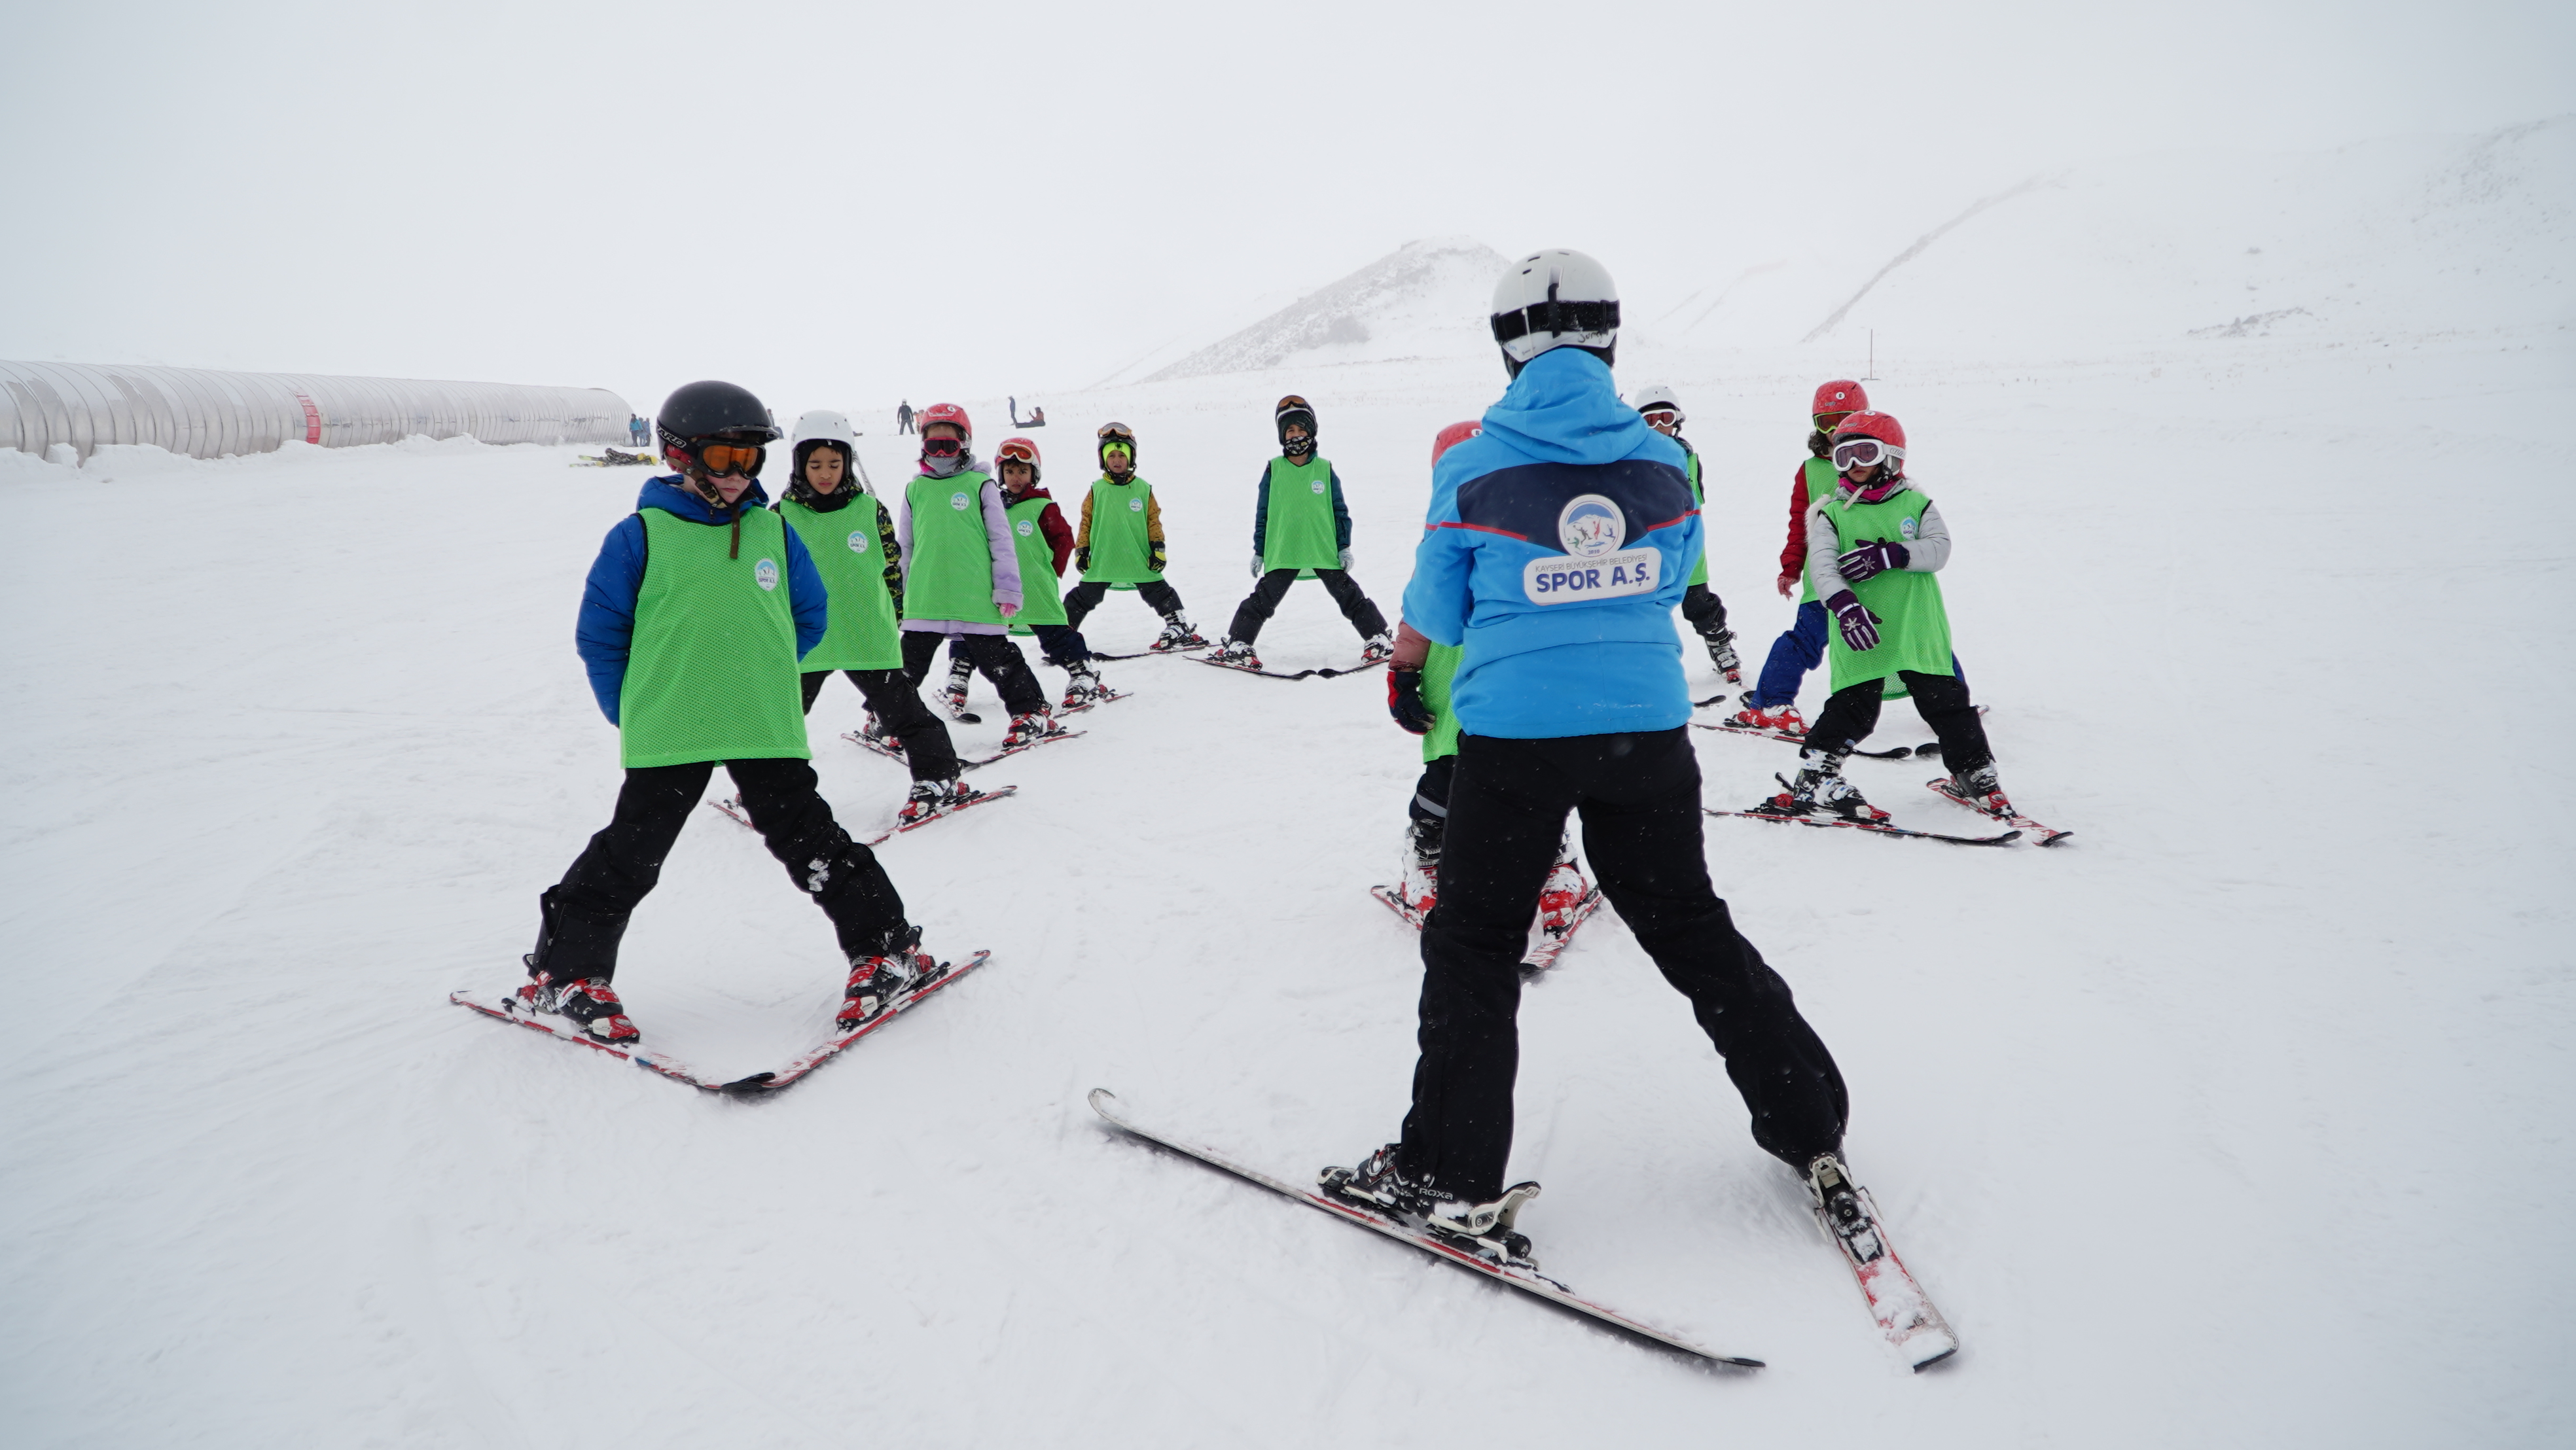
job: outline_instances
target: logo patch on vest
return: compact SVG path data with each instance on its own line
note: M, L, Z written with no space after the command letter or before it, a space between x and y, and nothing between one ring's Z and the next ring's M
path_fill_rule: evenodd
M1533 559L1524 569L1524 595L1532 604L1549 605L1648 594L1656 590L1661 555L1651 547L1580 558L1560 555Z
M1020 537L1025 538L1033 536L1035 529L1035 525L1032 521L1023 519L1016 524L1016 531Z
M1317 495L1324 495L1327 490L1327 480L1317 479L1310 482L1311 492Z
M1626 525L1623 513L1609 498L1598 494L1584 494L1571 499L1560 512L1558 527L1563 548L1570 555L1586 559L1598 558L1619 549L1625 538Z
M1140 498L1133 498L1127 503L1132 513L1140 513L1144 512L1144 501Z
M1904 538L1910 540L1915 538L1917 534L1918 521L1915 517L1909 516L1902 519L1900 523L1900 531Z
M763 558L755 563L754 576L758 587L764 591L774 591L779 581L779 572L774 560Z
M848 535L847 544L850 550L855 553L864 553L868 551L867 534L863 531L853 531Z
M970 504L968 495L963 492L952 493L950 503L953 510L963 512L969 508Z

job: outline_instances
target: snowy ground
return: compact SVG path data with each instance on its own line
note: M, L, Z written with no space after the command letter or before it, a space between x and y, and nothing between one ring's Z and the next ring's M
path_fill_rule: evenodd
M1516 1172L1548 1185L1526 1221L1549 1267L1584 1290L1771 1368L1703 1373L1099 1129L1087 1088L1289 1173L1361 1153L1394 1131L1411 1066L1413 942L1363 888L1387 877L1415 760L1370 678L1281 684L1158 659L1108 668L1136 697L1089 717L1087 738L985 771L1021 798L902 839L885 860L936 947L993 947L993 965L775 1103L721 1102L446 1006L448 989L510 980L545 887L606 817L618 772L568 639L583 567L640 482L554 450L446 444L194 464L129 453L0 474L6 727L29 767L0 831L1 1040L22 1084L0 1121L0 1439L15 1445L1311 1445L1323 1438L1517 1445L1805 1442L1828 1420L1863 1444L2562 1444L2571 1430L2570 1146L2569 767L2545 735L2571 712L2568 549L2516 520L2557 501L2564 465L2513 466L2498 441L2564 436L2575 390L2563 331L2370 347L2239 339L2079 364L1919 366L1881 385L1961 543L1944 588L2015 799L2080 836L2063 851L1971 851L1712 820L1707 857L1741 924L1791 981L1852 1082L1852 1157L1968 1348L1922 1378L1890 1360L1786 1170L1754 1151L1720 1064L1609 913L1527 997ZM1211 635L1243 592L1249 501L1278 391L1315 395L1358 516L1362 579L1390 609L1403 582L1431 433L1500 390L1492 365L1414 361L1049 398L1056 483L1075 501L1092 421L1135 424L1173 527L1176 582ZM647 1034L710 1069L751 1071L815 1035L840 985L829 932L751 837L704 812L631 932L619 985ZM1767 592L1812 357L1644 355L1622 373L1681 387L1710 470L1717 579L1755 658L1790 610ZM854 830L890 819L902 772L832 739L859 711L836 685L814 715L825 793ZM1355 643L1318 589L1299 590L1261 644L1274 665L1337 663ZM1700 735L1711 802L1754 800L1787 748ZM1922 789L1925 767L1856 762L1855 778L1903 821L1971 824ZM1115 595L1091 632L1102 649L1140 648L1152 615ZM897 476L892 440L868 438L876 478ZM1899 704L1881 739L1928 738Z

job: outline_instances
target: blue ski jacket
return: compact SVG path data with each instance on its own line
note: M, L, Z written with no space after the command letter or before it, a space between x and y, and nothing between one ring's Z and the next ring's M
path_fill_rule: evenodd
M691 522L728 528L739 514L767 506L768 498L755 479L731 509L711 505L673 475L647 480L640 492L636 509L609 532L588 573L576 627L576 645L600 708L611 724L618 724L621 694L633 633L635 608L647 564L648 537L639 511L652 507ZM822 640L829 620L826 589L794 529L785 530L788 587L800 659Z
M1618 398L1609 366L1583 350L1560 346L1532 360L1482 418L1482 434L1450 448L1435 467L1429 513L1403 603L1404 619L1434 642L1464 647L1451 692L1453 708L1465 733L1506 738L1545 738L1672 729L1689 722L1690 708L1673 616L1701 542L1702 521L1688 484L1684 451Z

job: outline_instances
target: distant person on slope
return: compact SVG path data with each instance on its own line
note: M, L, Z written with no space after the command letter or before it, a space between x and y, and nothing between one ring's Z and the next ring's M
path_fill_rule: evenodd
M844 414L818 410L799 417L791 442L793 471L786 497L775 507L813 559L831 602L829 628L803 662L802 697L807 716L833 670L843 670L864 696L868 713L862 733L901 752L914 779L899 820L909 824L964 804L981 793L961 783L959 761L946 727L924 704L904 665L899 623L904 593L893 513L855 478L854 435Z
M899 434L914 433L914 412L906 400L899 403L897 414Z
M1730 684L1741 682L1740 664L1723 601L1710 588L1704 536L1703 545L1688 578L1681 605L1683 617L1701 637L1716 668ZM1660 384L1640 389L1632 402L1651 427L1680 443L1685 453L1694 506L1705 507L1700 456L1679 430L1686 418L1672 390Z
M1125 424L1112 421L1097 429L1097 456L1101 472L1086 494L1075 539L1075 562L1083 577L1064 599L1069 624L1078 628L1112 589L1134 591L1166 620L1163 632L1148 648L1157 653L1204 647L1207 643L1187 620L1179 593L1163 577L1167 554L1163 523L1153 486L1135 473L1139 453L1136 435Z
M625 776L611 823L596 834L559 883L541 895L541 928L519 999L530 1010L567 1017L593 1039L617 1045L641 1040L611 984L630 914L656 884L666 858L719 762L740 790L743 809L773 855L832 922L849 970L837 1023L849 1029L880 1016L900 992L945 970L919 948L920 928L907 924L902 901L871 851L849 838L818 793L798 699L799 660L826 637L825 587L797 535L773 512L755 479L778 432L757 396L735 385L707 380L682 386L665 402L656 421L664 458L678 472L645 483L635 512L611 530L587 576L576 641L600 708L619 733Z
M1830 463L1837 471L1835 486L1807 508L1807 580L1837 624L1828 642L1832 692L1805 738L1800 771L1788 790L1753 808L1770 814L1831 816L1859 822L1884 822L1889 814L1869 804L1840 774L1841 763L1874 728L1889 681L1899 681L1940 740L1944 762L1953 771L1945 793L1996 816L2013 813L1997 782L1991 750L1964 680L1957 678L1944 602L1936 575L1949 561L1952 540L1939 509L1905 476L1906 432L1891 414L1859 410L1842 419L1831 434Z
M1503 1264L1532 1262L1514 1218L1539 1186L1504 1183L1512 1139L1521 949L1570 811L1581 814L1586 855L1607 897L1668 981L1686 996L1749 1109L1756 1143L1800 1170L1830 1212L1866 1212L1838 1154L1848 1110L1840 1072L1780 978L1737 930L1706 874L1698 766L1687 734L1691 708L1671 619L1701 533L1679 447L1619 400L1611 371L1620 316L1614 283L1591 257L1559 248L1514 261L1497 286L1490 323L1512 382L1475 437L1442 457L1402 614L1416 635L1464 648L1450 692L1461 730L1438 903L1423 931L1418 1063L1400 1140L1318 1178L1323 1191L1416 1225ZM1426 656L1410 634L1393 667L1418 669Z
M996 484L976 463L971 451L971 422L962 406L941 402L919 412L916 425L921 442L918 473L907 486L905 508L896 520L905 576L904 665L916 685L924 680L943 640L960 640L976 666L994 680L1012 716L1004 747L1017 747L1062 731L1050 718L1042 689L1006 633L1007 621L1022 609L1024 588L1008 516Z
M1068 712L1083 709L1109 696L1081 633L1069 624L1059 593L1059 580L1075 549L1074 536L1050 494L1040 485L1042 466L1038 445L1024 436L1007 439L996 449L995 462L1017 553L1024 598L1023 609L1012 619L1012 633L1033 633L1048 661L1069 672L1068 685L1059 708ZM974 665L961 642L951 646L951 674L948 688L954 707L962 708Z
M1436 905L1439 861L1444 847L1449 802L1458 752L1459 726L1449 695L1462 648L1434 643L1400 622L1395 637L1395 665L1388 674L1389 711L1400 727L1422 737L1423 768L1408 810L1407 846L1399 891L1408 915L1418 928ZM1560 935L1571 928L1572 914L1590 889L1574 859L1570 839L1561 844L1556 864L1539 895L1539 929ZM1481 434L1481 423L1471 420L1447 426L1435 438L1431 459L1435 467L1450 447ZM1400 662L1419 653L1422 663L1410 668Z
M1352 576L1351 525L1340 481L1329 461L1316 455L1316 413L1304 398L1294 395L1281 398L1273 412L1282 455L1270 460L1257 490L1251 568L1256 587L1238 607L1226 636L1209 660L1255 672L1263 667L1253 649L1257 636L1293 583L1307 570L1320 579L1363 641L1362 664L1387 659L1393 643L1383 616Z

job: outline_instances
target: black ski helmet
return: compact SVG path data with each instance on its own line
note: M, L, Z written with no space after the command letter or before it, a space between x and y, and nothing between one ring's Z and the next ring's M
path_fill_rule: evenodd
M1129 455L1132 475L1139 453L1136 436L1128 426L1120 422L1113 421L1103 424L1096 432L1096 456L1104 475L1107 471L1105 457L1108 447L1114 443L1124 448Z
M1317 418L1312 405L1301 396L1291 394L1281 398L1274 408L1274 427L1280 438L1284 453L1288 451L1284 432L1291 421L1302 423L1306 431L1306 452L1312 453L1318 434Z
M694 452L694 443L728 434L733 441L767 443L782 437L769 410L750 390L729 382L706 380L685 384L669 395L656 416L657 436L665 446Z

